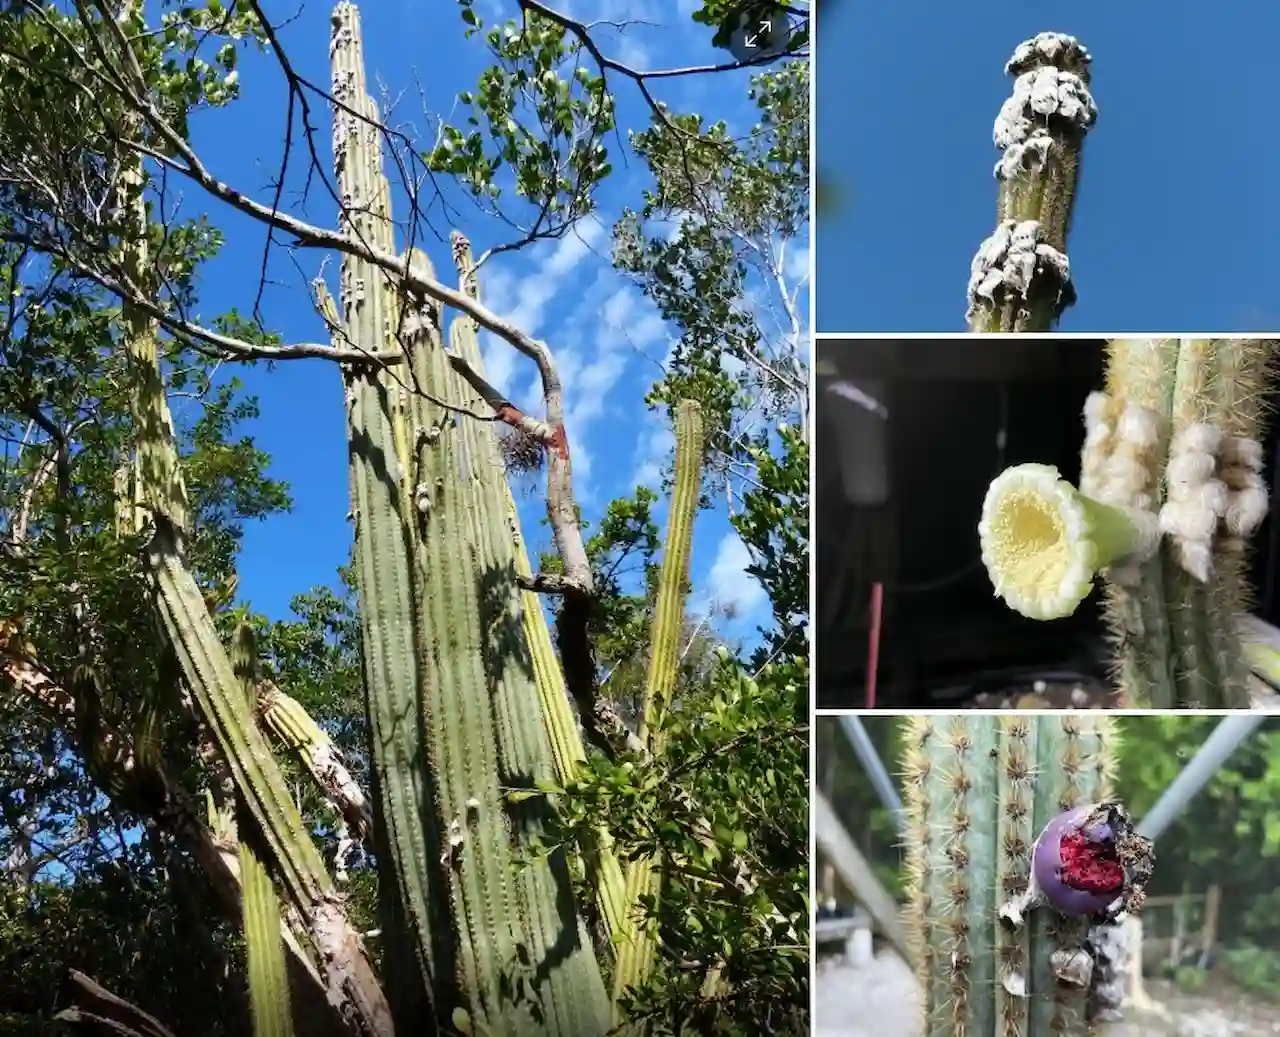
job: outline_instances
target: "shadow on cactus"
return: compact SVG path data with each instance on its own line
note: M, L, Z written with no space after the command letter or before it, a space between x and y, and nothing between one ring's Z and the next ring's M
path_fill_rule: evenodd
M1250 647L1237 631L1238 617L1249 610L1246 564L1249 541L1267 514L1269 497L1262 475L1263 401L1275 378L1275 340L1189 339L1120 339L1107 344L1106 386L1085 400L1080 487L1070 486L1051 465L1021 464L1006 470L990 484L978 527L982 557L996 593L1014 610L1032 619L1049 620L1070 615L1091 592L1097 576L1105 581L1105 611L1114 646L1113 676L1127 705L1156 707L1249 707Z
M1115 736L1108 717L1088 714L1077 716L962 716L908 719L905 740L909 936L924 996L925 1032L929 1037L965 1034L1031 1035L1052 1033L1084 1037L1093 1022L1115 1014L1122 999L1118 925L1125 913L1140 910L1155 858L1149 841L1135 833L1125 808L1111 797Z

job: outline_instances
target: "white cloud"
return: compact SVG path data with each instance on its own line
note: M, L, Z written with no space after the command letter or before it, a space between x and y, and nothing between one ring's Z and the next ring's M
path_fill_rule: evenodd
M635 455L635 469L632 476L631 483L636 486L645 486L657 490L661 480L663 462L670 456L675 441L672 429L655 414L650 413L637 440Z
M784 265L784 275L793 285L810 276L810 251L807 245L791 248L785 256Z
M611 337L621 337L639 351L644 352L667 336L667 327L658 310L640 296L636 289L628 285L616 289L603 304L601 312L604 323L612 332Z
M496 267L486 264L480 271L482 297L491 310L509 320L530 335L537 336L549 304L561 293L574 270L593 253L605 233L603 224L588 219L558 241L535 271L513 275L508 267ZM487 331L481 338L482 355L488 379L505 392L512 393L511 381L519 362L514 348Z
M707 591L712 601L719 605L732 607L740 618L750 615L765 602L767 595L757 580L746 572L746 567L751 564L751 556L736 531L729 531L721 540L708 578Z

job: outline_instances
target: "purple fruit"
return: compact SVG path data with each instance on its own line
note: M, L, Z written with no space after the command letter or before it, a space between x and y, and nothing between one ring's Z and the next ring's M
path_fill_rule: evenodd
M1085 916L1105 911L1125 891L1125 869L1119 858L1116 832L1095 805L1086 805L1060 814L1049 822L1037 840L1034 851L1033 870L1035 883L1048 905L1067 916Z

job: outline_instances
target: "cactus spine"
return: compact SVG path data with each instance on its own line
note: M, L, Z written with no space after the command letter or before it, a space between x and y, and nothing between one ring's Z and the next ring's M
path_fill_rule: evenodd
M243 920L248 968L249 990L254 1037L294 1037L285 956L281 939L279 902L268 871L253 845L252 833L243 833L249 838L241 838L239 848L240 869L243 886ZM257 664L256 644L251 628L242 622L235 630L229 658L239 679L246 703L252 700Z
M411 949L416 974L389 976L398 1017L420 1026L428 996L434 1018L464 1032L498 1035L603 1033L608 1024L608 995L569 890L566 862L560 850L532 864L520 860L543 827L547 806L536 797L513 804L503 792L513 786L529 786L549 769L550 753L521 619L513 545L496 470L477 446L477 431L454 419L464 395L442 346L438 309L414 298L399 303L385 274L347 256L342 262L343 335L361 347L382 353L400 343L405 359L393 367L366 367L348 374L350 457L367 699L379 806L394 877L386 915L394 960L397 942ZM349 222L366 241L393 247L374 105L366 91L356 8L343 1L334 10L332 44L335 164ZM414 252L404 262L426 265L426 257ZM444 406L413 390L422 387Z
M1042 33L1018 46L1005 68L1014 79L1014 88L996 120L993 138L1002 155L993 172L999 184L996 231L982 243L971 265L967 319L973 332L1030 332L1050 330L1063 310L1075 300L1065 246L1079 175L1083 138L1098 116L1089 88L1090 54L1072 37L1057 33Z
M1044 910L1034 911L1019 930L1008 929L998 918L999 907L1026 887L1033 844L1039 831L1059 812L1106 798L1113 770L1115 738L1109 718L1095 714L1061 716L993 716L909 717L904 765L907 819L906 841L909 888L908 924L924 999L925 1037L1019 1037L1043 1034L1086 1035L1086 993L1056 982L1051 959L1055 952L1081 947L1088 923Z
M700 495L704 442L704 433L701 410L696 401L684 400L677 405L675 415L675 475L652 631L650 654L639 737L655 757L661 750L663 718L673 696L678 675L680 647L684 625L684 600L689 574L693 527ZM647 927L627 933L620 943L613 981L615 1022L623 1021L619 1003L628 990L645 982L654 968L657 934ZM626 896L632 912L638 914L645 909L644 899L658 895L659 877L653 858L641 858L629 862L626 869Z
M997 588L1015 607L1041 619L1070 614L1088 592L1095 571L1106 577L1105 610L1115 643L1114 676L1128 704L1141 707L1247 707L1249 662L1236 628L1238 615L1247 610L1248 587L1244 569L1248 540L1265 516L1269 500L1262 478L1262 404L1274 372L1274 340L1122 339L1108 343L1105 389L1088 397L1079 491L1059 479L1053 492L1028 493L1026 473L1045 466L1022 465L999 476L989 492L980 529L988 569ZM1054 603L1047 576L1062 570L1053 559L1074 556L1075 592ZM1086 526L1058 521L1078 506L1088 514ZM1034 533L1057 521L1056 535ZM1005 491L1022 478L1018 495Z

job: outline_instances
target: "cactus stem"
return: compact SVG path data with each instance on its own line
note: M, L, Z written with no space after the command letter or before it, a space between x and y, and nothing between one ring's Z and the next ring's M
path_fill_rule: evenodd
M639 736L650 754L660 749L663 719L675 690L678 675L680 642L684 624L684 598L688 580L693 528L701 485L704 435L701 407L693 400L679 402L675 416L676 455L674 485L651 637L651 650ZM622 935L613 980L614 1021L622 1021L620 1002L625 993L645 982L653 970L656 953L656 934L650 926L640 926ZM657 894L659 878L654 859L643 858L631 861L626 870L626 897L637 915L643 908L643 899Z
M1015 78L1012 93L1002 107L993 128L993 141L1002 154L993 171L999 183L996 231L982 243L972 263L968 292L967 320L973 332L1048 331L1075 297L1065 245L1079 176L1082 142L1098 113L1089 89L1090 56L1075 38L1058 33L1042 33L1018 46L1004 71Z

